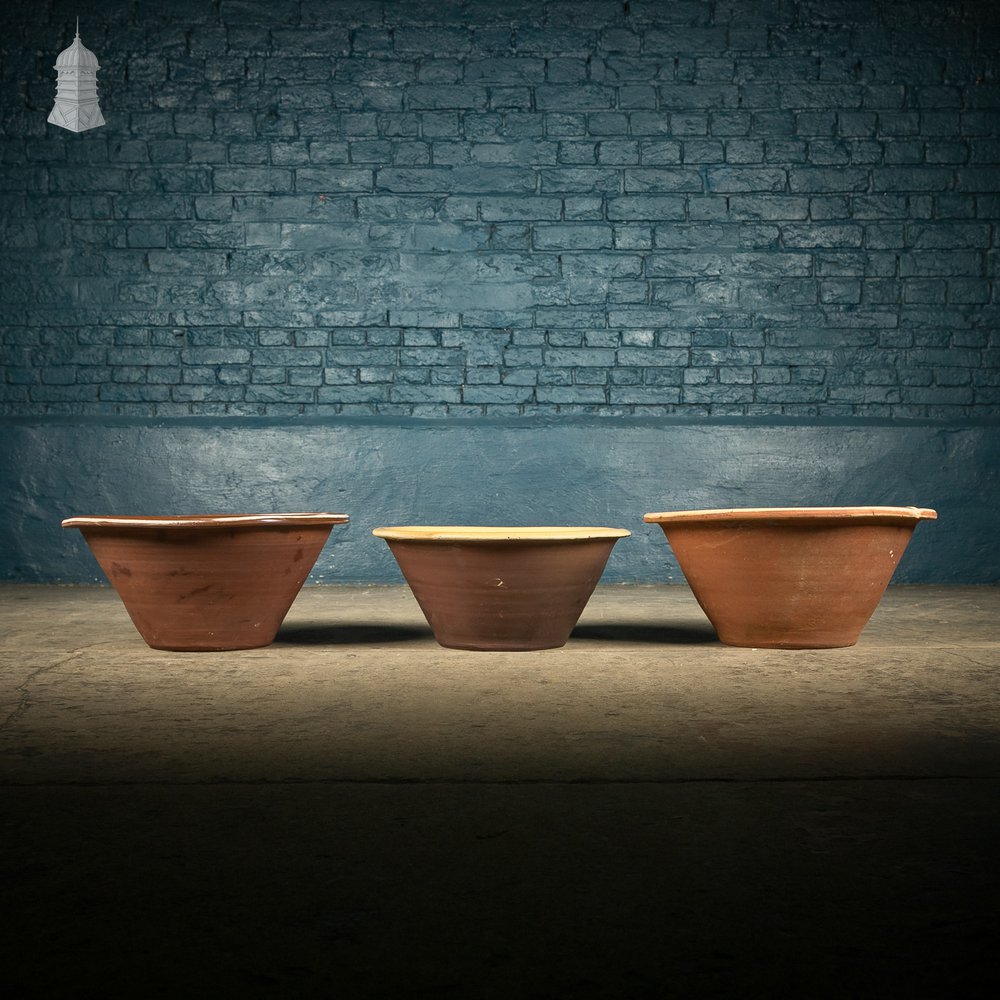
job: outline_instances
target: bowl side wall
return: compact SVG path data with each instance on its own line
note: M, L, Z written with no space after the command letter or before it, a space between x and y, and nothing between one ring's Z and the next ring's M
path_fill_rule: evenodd
M483 650L527 650L563 646L598 583L616 539L598 538L570 542L512 541L508 543L440 542L388 540L389 547L437 639L442 646Z
M911 537L914 523L815 523L780 524L766 521L728 525L721 521L669 524L662 527L693 593L724 643L740 646L792 648L826 648L853 645L876 608Z
M270 644L330 534L330 525L291 527L257 526L248 528L224 527L217 529L92 527L81 530L97 561L119 595L136 628L151 647L175 650L214 650L252 648Z

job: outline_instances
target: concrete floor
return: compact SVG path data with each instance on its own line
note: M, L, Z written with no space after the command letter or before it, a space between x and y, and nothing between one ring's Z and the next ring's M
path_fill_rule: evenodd
M0 886L9 928L0 937L0 986L13 997L287 997L559 998L979 996L1000 983L1000 863L1000 588L892 587L856 648L820 651L767 651L722 647L685 587L599 588L566 648L535 653L470 653L437 647L406 588L307 588L296 601L274 646L255 651L213 654L160 653L144 646L114 594L104 588L0 587Z

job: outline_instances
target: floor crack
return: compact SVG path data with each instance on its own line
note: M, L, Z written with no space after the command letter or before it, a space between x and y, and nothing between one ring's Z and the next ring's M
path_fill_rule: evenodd
M74 650L69 655L31 671L13 690L19 693L18 703L14 708L0 723L0 733L12 726L24 716L31 704L31 686L39 677L79 658L86 652L96 647L106 645L106 641L87 645Z

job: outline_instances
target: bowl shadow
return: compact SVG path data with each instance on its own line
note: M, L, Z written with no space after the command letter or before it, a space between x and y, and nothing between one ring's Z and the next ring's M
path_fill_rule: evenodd
M578 625L571 634L573 640L596 641L639 644L664 644L677 645L698 644L718 642L716 632L709 624L701 625L658 625L618 623Z
M345 623L324 625L283 625L274 640L275 644L306 645L376 645L434 639L430 627L417 627L406 625Z

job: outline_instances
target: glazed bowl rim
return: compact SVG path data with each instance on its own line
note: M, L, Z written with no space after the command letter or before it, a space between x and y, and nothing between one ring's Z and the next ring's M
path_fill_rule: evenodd
M149 516L119 515L75 516L64 519L61 523L63 528L179 528L196 529L218 527L230 527L332 525L349 523L349 515L341 513L313 512L244 514L204 514Z
M584 526L506 526L464 525L401 525L375 528L371 534L389 541L441 542L471 542L496 543L508 541L531 542L546 542L577 541L591 539L617 539L631 536L629 529Z
M674 511L644 514L643 521L649 523L680 523L688 521L845 521L880 520L890 519L915 522L923 519L932 520L937 518L937 513L934 509L911 506L873 506L774 507L709 509Z

